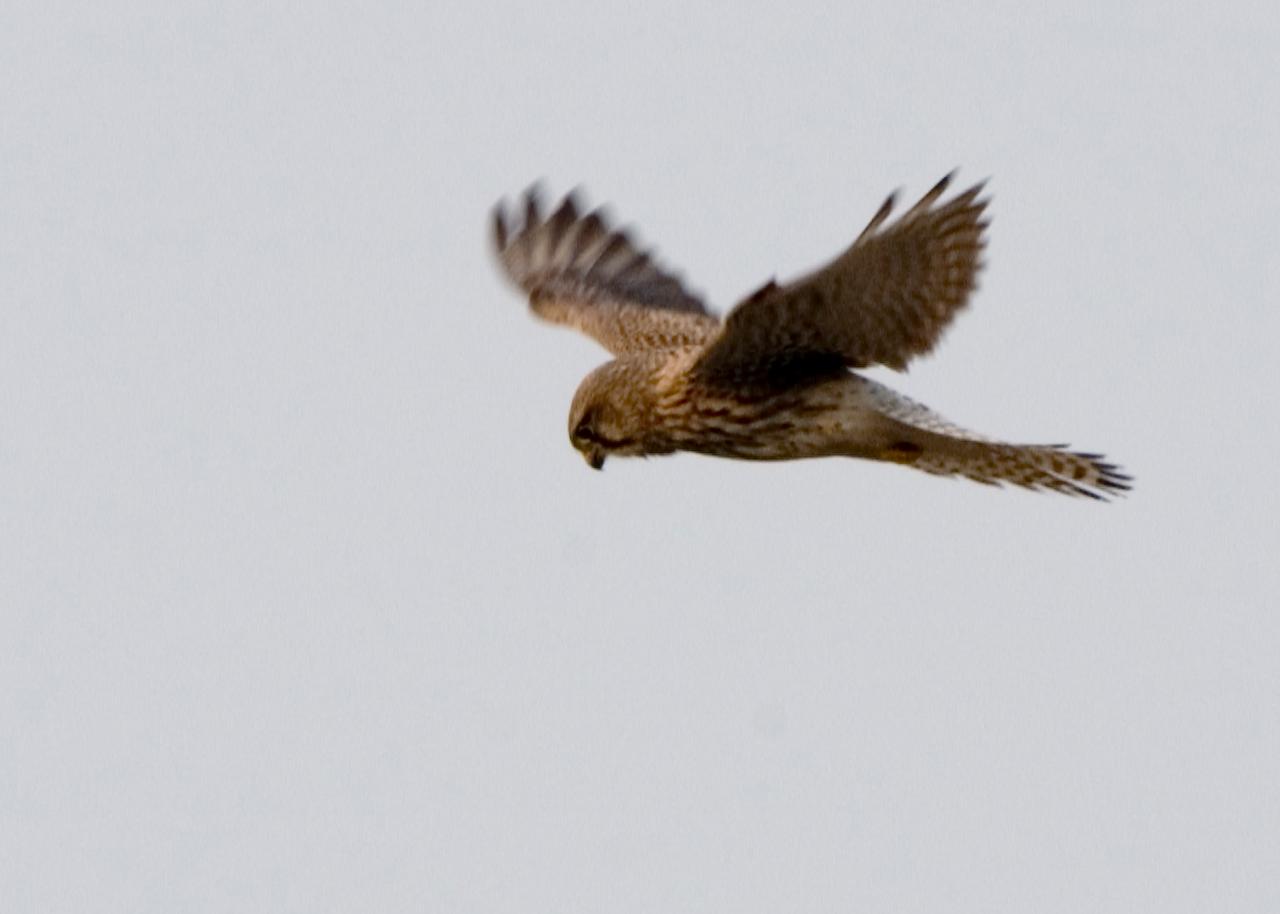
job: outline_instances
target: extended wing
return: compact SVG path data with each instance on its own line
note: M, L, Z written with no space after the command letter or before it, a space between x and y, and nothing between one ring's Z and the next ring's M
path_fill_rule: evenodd
M637 249L625 233L611 230L598 211L581 216L572 195L567 196L555 212L544 218L540 212L537 191L531 188L525 195L523 221L518 230L508 224L505 208L500 204L493 212L494 249L507 276L528 295L533 312L548 321L571 326L594 338L614 354L701 344L716 335L720 321L708 313L701 301L686 291L678 278L656 266L648 254Z
M951 182L949 174L895 223L885 224L895 203L892 194L850 248L820 270L782 287L770 282L729 313L719 337L709 347L694 369L707 381L729 383L785 371L799 365L864 367L875 363L902 370L911 358L929 351L975 287L987 223L982 218L987 201L978 198L983 186L978 184L941 206L934 206Z

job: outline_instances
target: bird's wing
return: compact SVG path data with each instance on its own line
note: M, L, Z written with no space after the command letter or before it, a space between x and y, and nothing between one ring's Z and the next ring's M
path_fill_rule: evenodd
M902 370L911 358L930 351L956 312L965 305L976 284L984 242L986 199L980 199L981 183L944 204L935 205L950 184L950 174L899 219L886 225L895 200L892 194L852 245L828 265L783 287L770 282L729 313L719 337L710 344L694 369L706 380L734 383L753 377L769 376L795 365L864 367L875 363Z
M523 200L523 221L516 229L501 203L493 212L493 241L498 259L508 278L528 295L532 311L546 320L571 326L594 338L614 354L702 344L714 336L720 325L699 299L688 292L677 277L655 265L649 254L638 249L624 232L611 230L599 210L582 216L571 193L549 217L541 215L536 187L530 189Z

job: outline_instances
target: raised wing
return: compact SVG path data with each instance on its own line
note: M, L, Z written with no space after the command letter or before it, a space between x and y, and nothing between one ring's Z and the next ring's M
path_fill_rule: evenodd
M902 370L911 358L930 351L955 313L965 305L976 283L987 224L982 217L987 201L979 198L981 183L940 206L934 206L952 180L949 174L896 222L885 225L896 199L891 195L851 246L824 268L782 287L770 282L735 308L726 318L722 332L694 368L706 381L731 383L785 372L805 365L863 367L876 363Z
M507 276L528 295L532 311L546 320L571 326L594 338L614 354L702 344L717 334L721 322L707 312L702 302L685 290L678 278L656 266L648 253L638 250L625 233L611 230L598 210L582 217L571 193L550 216L542 217L536 188L529 189L523 201L523 221L518 230L508 223L504 205L493 210L493 239L497 256Z

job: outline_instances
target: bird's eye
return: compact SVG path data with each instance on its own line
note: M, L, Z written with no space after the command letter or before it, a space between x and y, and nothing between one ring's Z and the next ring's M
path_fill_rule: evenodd
M586 422L581 422L575 429L573 434L575 439L589 442L594 440L594 434L590 425Z

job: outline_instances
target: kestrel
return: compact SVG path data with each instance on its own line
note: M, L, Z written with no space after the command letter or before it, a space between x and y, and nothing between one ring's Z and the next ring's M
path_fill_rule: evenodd
M925 407L851 370L878 364L902 371L912 358L929 352L976 286L987 225L981 183L940 204L950 182L949 174L898 220L889 222L895 198L891 195L848 249L819 270L781 286L771 279L720 320L623 232L611 230L599 210L582 216L572 194L548 217L541 214L536 189L525 194L523 222L516 231L501 203L493 212L494 245L505 274L526 293L536 316L581 330L616 356L586 376L573 398L568 427L571 443L594 469L601 469L607 456L658 455L686 451L739 459L772 460L844 456L901 463L936 475L957 475L988 484L1008 483L1101 499L1129 488L1131 479L1099 454L1072 452L1062 445L1017 445L991 440L953 425Z

